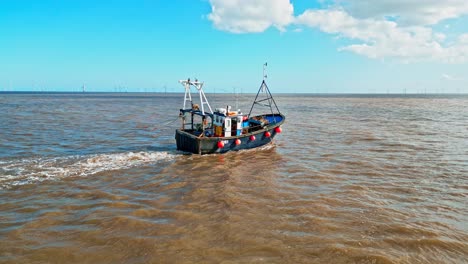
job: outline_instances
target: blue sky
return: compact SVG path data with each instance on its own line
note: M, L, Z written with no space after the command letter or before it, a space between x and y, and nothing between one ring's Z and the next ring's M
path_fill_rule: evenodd
M1 0L0 5L0 90L21 90L78 91L84 83L89 91L114 91L120 86L129 91L162 91L166 86L168 91L183 91L177 80L191 77L205 81L206 92L231 92L235 88L244 92L255 92L262 79L262 63L268 62L268 81L272 92L374 93L463 92L468 94L468 2L464 0L405 0L316 0L198 0L70 1L48 0L41 1Z

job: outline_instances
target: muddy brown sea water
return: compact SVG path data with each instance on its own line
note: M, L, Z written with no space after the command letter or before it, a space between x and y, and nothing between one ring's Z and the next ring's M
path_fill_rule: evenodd
M367 95L344 96L279 95L274 98L287 118L281 134L275 138L274 144L258 149L220 155L185 155L175 149L174 130L180 125L177 116L184 95L174 94L0 94L0 263L468 263L468 96L427 96ZM214 107L227 105L231 96L217 94L208 96ZM238 107L247 112L253 95L238 96Z

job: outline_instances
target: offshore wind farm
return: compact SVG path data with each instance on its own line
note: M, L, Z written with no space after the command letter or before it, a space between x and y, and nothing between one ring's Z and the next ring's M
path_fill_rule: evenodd
M465 263L468 258L468 177L468 81L466 73L468 58L468 5L466 1L379 1L238 0L174 1L48 1L3 1L0 10L0 256L0 263ZM212 142L207 151L190 147L203 140ZM259 114L250 114L253 104L271 106ZM273 97L256 98L264 90L262 79ZM191 139L187 148L178 136L181 132ZM196 96L186 96L192 88Z

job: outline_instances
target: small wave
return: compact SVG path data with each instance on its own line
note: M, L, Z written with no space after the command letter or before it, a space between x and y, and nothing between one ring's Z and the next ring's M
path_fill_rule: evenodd
M125 169L146 165L150 165L162 161L172 160L177 155L167 152L129 152L125 153L101 154L79 156L75 156L48 158L25 159L13 161L0 161L0 189L7 189L15 186L61 178L77 176L87 176L102 172Z

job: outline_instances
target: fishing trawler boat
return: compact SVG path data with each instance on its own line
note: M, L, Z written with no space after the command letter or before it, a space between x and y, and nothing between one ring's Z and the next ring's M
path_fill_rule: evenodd
M272 142L273 138L282 131L281 126L285 120L285 116L281 114L273 98L265 81L266 78L265 71L266 64L264 64L264 75L262 83L252 104L249 114L244 114L239 110L234 110L229 105L225 108L217 108L213 111L209 103L203 90L203 83L197 80L193 81L189 79L179 81L185 88L184 103L179 115L182 123L181 128L176 130L175 138L178 150L199 154L224 153L230 151L235 151L254 148L262 146ZM191 86L195 87L199 95L199 104L195 104L192 100L191 91ZM263 107L267 109L266 113L260 114L253 114L256 107Z

